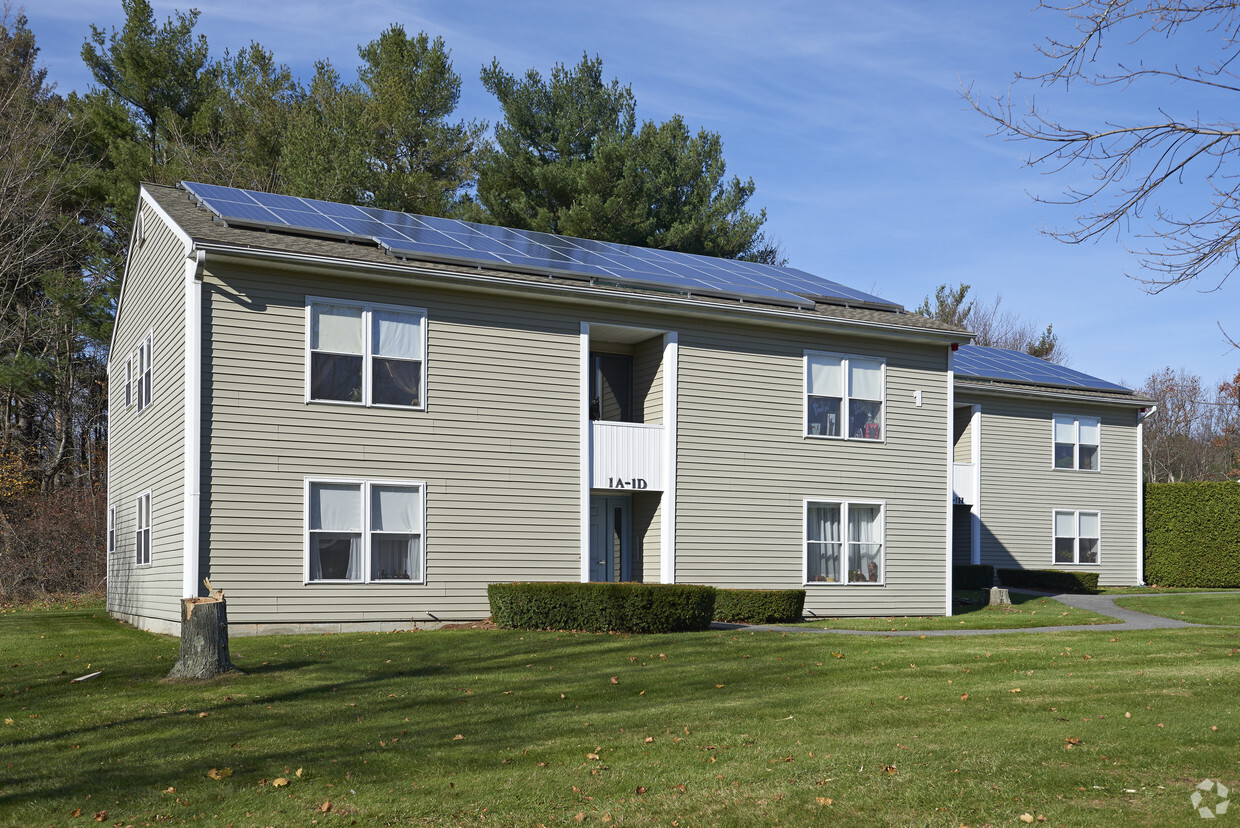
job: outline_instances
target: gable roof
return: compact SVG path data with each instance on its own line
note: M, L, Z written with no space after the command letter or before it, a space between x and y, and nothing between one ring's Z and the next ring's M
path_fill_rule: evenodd
M411 249L394 251L370 238L349 237L345 233L290 226L283 227L255 219L224 218L209 210L187 188L145 184L142 191L191 238L196 249L257 258L291 257L304 262L343 262L390 272L407 271L411 276L429 269L442 276L477 277L526 286L535 291L544 288L570 288L604 296L615 295L679 302L703 307L797 318L807 321L831 321L917 337L927 335L942 342L965 341L972 336L963 328L931 320L876 297L797 270L761 266L763 270L782 271L791 278L812 279L867 299L798 296L794 307L785 288L774 288L769 296L755 295L763 291L700 290L594 274L562 272L515 263L440 256ZM655 251L658 255L690 268L744 266L752 272L748 264L689 254ZM600 243L561 237L550 237L598 249ZM409 214L394 214L412 221L425 220ZM608 246L633 251L645 250L618 245ZM517 231L489 228L510 234ZM249 192L222 188L233 193Z
M954 365L957 382L974 388L988 388L1016 392L1043 393L1050 392L1062 395L1082 396L1104 400L1125 401L1140 405L1146 405L1153 402L1137 395L1132 389L1019 351L971 344L961 344L956 351Z

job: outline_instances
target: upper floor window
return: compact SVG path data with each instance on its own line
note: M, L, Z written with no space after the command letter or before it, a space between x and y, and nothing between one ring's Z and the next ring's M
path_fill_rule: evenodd
M1065 511L1054 512L1054 564L1095 565L1099 563L1100 527L1100 513L1090 511Z
M425 310L421 309L330 300L307 300L307 400L422 409L425 371Z
M883 527L883 507L881 503L862 503L842 501L810 501L806 503L805 560L806 583L879 584L884 582Z
M153 367L152 363L153 341L153 336L149 334L139 344L136 355L136 373L134 377L134 396L138 413L142 411L152 403L152 377Z
M106 541L108 554L116 552L116 507L109 507L107 514L107 528Z
M135 563L139 566L149 565L151 561L151 495L149 491L137 497L135 512Z
M1054 459L1054 468L1061 469L1099 470L1100 421L1098 418L1078 417L1071 415L1055 415L1053 419Z
M131 406L133 401L133 357L131 356L126 360L125 367L124 402L124 406L127 408Z
M806 432L807 436L842 437L849 439L882 440L884 435L885 363L883 359L806 352Z
M422 527L423 523L422 484L409 482L313 480L307 482L307 582L333 581L367 583L381 581L423 581Z

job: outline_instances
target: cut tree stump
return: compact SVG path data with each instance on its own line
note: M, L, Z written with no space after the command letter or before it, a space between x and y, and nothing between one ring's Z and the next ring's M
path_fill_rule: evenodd
M204 579L209 596L182 599L182 612L179 655L176 663L168 675L168 679L208 679L236 669L230 661L226 610L226 604L222 591L212 589L208 580Z

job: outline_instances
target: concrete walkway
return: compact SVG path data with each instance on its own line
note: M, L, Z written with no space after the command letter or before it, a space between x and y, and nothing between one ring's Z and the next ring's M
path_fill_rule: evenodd
M1109 596L1101 595L1060 594L1011 589L1010 591L1052 598L1068 606L1116 618L1121 623L1090 625L1075 625L996 629L868 631L763 625L728 624L716 622L711 625L711 629L732 630L838 634L868 636L904 636L927 637L991 635L1017 633L1042 633L1088 631L1135 631L1155 629L1211 626L1191 623L1121 608L1114 604L1115 598L1130 597L1123 595Z

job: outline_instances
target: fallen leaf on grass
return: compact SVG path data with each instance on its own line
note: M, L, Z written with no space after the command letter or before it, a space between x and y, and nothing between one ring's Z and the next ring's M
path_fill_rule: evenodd
M332 805L330 801L324 801L319 809L323 813L327 813L331 811Z
M274 787L284 787L289 784L289 780L283 777L279 777L271 781L271 785Z
M458 740L462 740L466 738L461 734L458 734L453 737L454 741Z
M296 771L295 776L300 779L303 775L303 769L299 767Z
M177 789L174 787L170 786L163 791L163 793L175 793Z
M898 773L898 769L892 765L883 765L883 771L889 775L895 775Z
M611 677L610 678L610 684L615 685L619 684L619 680L617 676L613 676Z
M93 819L97 822L102 822L106 820L108 815L108 810L103 810L95 813Z
M1014 688L1008 691L1011 693L1020 693L1022 689L1018 688Z
M1076 737L1065 737L1065 749L1072 749L1076 746L1080 746L1082 743L1080 739Z
M73 810L70 814L71 818L76 818L81 816L81 809L80 807Z
M209 716L211 714L208 712L201 712L199 713L198 714L198 718L205 718Z
M835 658L839 659L843 659L845 657L843 653L840 653L832 652L832 656Z
M1028 823L1032 823L1036 820L1033 815L1029 813L1022 813L1019 818L1023 822Z
M583 812L579 812L574 817L575 821L579 822L583 822L585 819L585 815Z
M962 694L961 693L960 699L963 701L967 700L970 698L970 694L966 693Z
M647 789L643 786L638 786L635 790L636 793L640 795L645 793Z
M645 743L649 744L653 742L654 738L649 736L645 738Z
M826 797L816 797L817 804L824 806L828 806L833 804L833 799Z
M207 776L215 780L222 780L232 775L232 771L228 768L218 769L213 767L207 771Z

